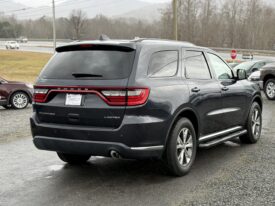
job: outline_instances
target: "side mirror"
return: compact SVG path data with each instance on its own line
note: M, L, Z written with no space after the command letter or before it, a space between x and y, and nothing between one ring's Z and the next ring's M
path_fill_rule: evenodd
M238 69L237 72L237 78L238 80L242 80L247 79L247 75L246 71L242 69Z

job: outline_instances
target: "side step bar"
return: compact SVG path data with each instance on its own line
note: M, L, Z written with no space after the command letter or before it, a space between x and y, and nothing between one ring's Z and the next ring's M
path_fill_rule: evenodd
M205 141L206 140L201 140L200 138L199 143L200 141L199 147L202 148L208 148L222 143L230 140L234 138L238 137L247 133L247 130L243 129L243 130L236 132L233 133L221 138L215 139L214 140L203 143L200 143Z

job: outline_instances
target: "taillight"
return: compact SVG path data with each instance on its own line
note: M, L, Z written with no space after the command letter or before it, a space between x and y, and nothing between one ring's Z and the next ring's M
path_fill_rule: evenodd
M35 88L34 91L33 99L35 103L36 102L42 103L46 101L47 93L48 93L48 89L43 89Z
M33 98L33 101L39 103L44 103L49 101L49 96L53 97L52 96L57 93L67 93L90 94L94 94L98 96L105 102L109 105L114 106L136 106L144 104L147 100L149 95L149 88L130 88L126 89L108 88L96 88L88 87L68 86L64 87L48 86L35 86Z
M149 89L147 88L142 88L144 89L137 88L139 89L135 89L117 90L102 90L101 93L103 94L107 101L106 103L113 106L127 105L128 106L136 106L144 104L147 100L149 95Z

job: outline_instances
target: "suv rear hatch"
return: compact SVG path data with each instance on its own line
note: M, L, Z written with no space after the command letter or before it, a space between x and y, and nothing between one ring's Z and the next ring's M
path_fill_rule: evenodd
M135 56L135 49L129 47L118 45L78 44L78 45L59 47L55 55L45 67L41 73L35 88L34 97L34 107L39 121L45 123L52 123L70 125L76 125L98 127L107 127L116 128L120 126L124 116L126 106L137 105L143 104L147 99L149 91L143 88L127 88L129 77L131 73Z

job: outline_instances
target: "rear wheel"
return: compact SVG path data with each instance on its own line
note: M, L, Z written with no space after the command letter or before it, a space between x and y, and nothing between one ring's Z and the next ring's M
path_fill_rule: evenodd
M90 155L81 155L69 154L61 153L57 153L58 157L63 161L69 164L80 164L84 163L88 161L90 157Z
M257 142L259 139L261 135L262 123L262 112L261 108L257 102L254 102L251 107L246 125L247 133L247 134L240 136L240 141L243 143L248 143L252 144Z
M167 166L171 174L177 176L182 176L186 174L190 171L192 165L195 159L197 150L197 140L195 131L193 126L191 122L186 118L181 118L176 124L173 128L167 144L166 151L164 159Z
M13 108L16 109L23 109L27 107L29 102L29 98L27 94L23 92L18 92L14 93L11 97L11 98L10 102Z
M271 100L275 100L275 79L269 79L265 84L264 91L267 98Z

